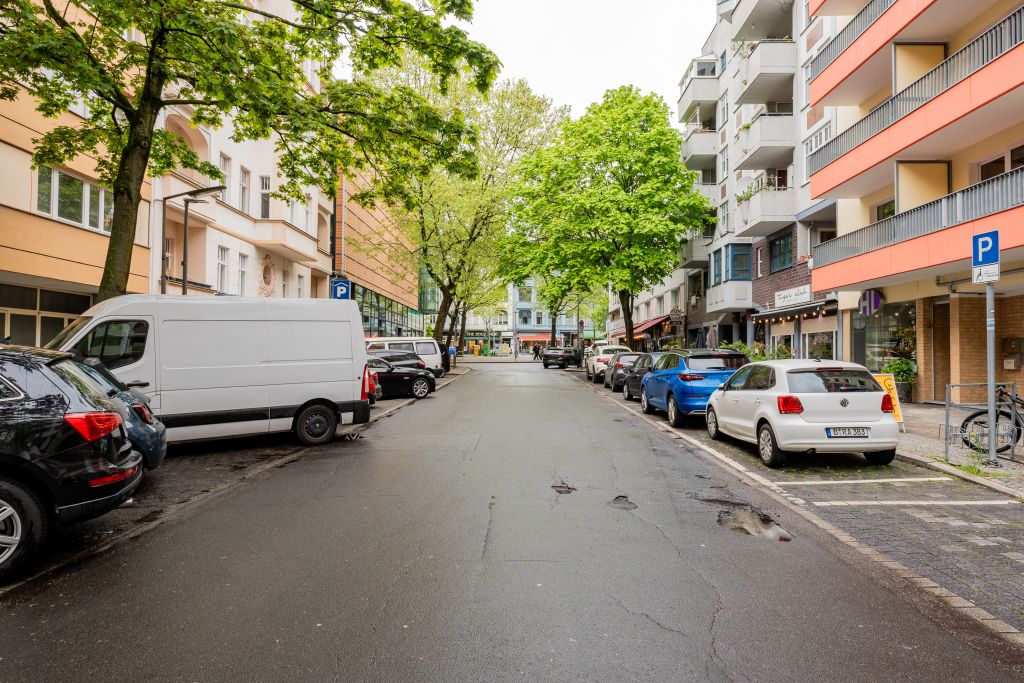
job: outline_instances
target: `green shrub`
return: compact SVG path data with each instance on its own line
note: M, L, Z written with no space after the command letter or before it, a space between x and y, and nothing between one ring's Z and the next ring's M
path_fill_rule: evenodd
M881 369L881 373L891 374L894 376L894 380L899 383L914 383L916 374L913 362L905 358L894 358L885 363Z

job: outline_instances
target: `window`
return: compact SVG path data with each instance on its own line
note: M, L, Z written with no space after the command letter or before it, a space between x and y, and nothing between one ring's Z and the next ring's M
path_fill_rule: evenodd
M231 178L230 169L231 161L229 157L222 153L219 155L219 168L223 175L223 179L222 184L225 185L225 189L221 191L220 198L222 202L229 203L229 189L231 185Z
M135 363L144 356L148 332L148 324L144 321L121 320L101 323L91 330L75 347L75 351L83 357L97 357L109 368L113 369Z
M714 285L720 285L722 281L722 250L720 249L713 252L712 257L713 281Z
M537 325L542 325L544 321L544 316L543 312L537 311L535 317L535 321Z
M46 167L40 167L37 172L36 210L40 213L54 216L63 220L104 232L110 233L113 210L113 196L108 190L63 172Z
M260 176L260 219L270 219L270 203L271 199L270 195L271 189L271 180L270 176Z
M248 215L250 206L250 171L242 166L239 176L239 210Z
M50 167L40 166L37 175L37 211L48 214L52 211L53 172Z
M84 223L83 216L83 210L85 205L84 194L85 184L82 180L62 173L57 173L57 193L56 212L58 217L78 223Z
M820 244L827 241L837 238L837 231L834 229L819 229L815 232L816 240L816 244Z
M726 384L726 389L735 391L744 389L745 380L755 366L745 366L738 370L731 376Z
M248 255L244 254L239 254L238 259L238 292L239 296L245 296L246 292L248 261Z
M7 380L3 378L0 378L0 400L6 400L20 397L21 393L13 385L9 384Z
M770 272L773 273L791 267L793 259L792 246L792 234L787 234L770 241L769 245L770 261Z
M743 388L746 390L762 391L770 389L775 385L774 373L771 367L766 365L758 365L752 367L751 371Z
M808 358L813 359L834 360L834 332L830 331L810 333L804 335L804 346L805 352Z
M218 246L217 251L217 290L221 292L226 292L228 285L228 270L229 248L222 246Z
M731 232L730 227L730 214L728 200L718 208L718 223L716 231L720 236Z
M282 297L285 298L288 296L288 284L289 272L285 268L282 272Z
M436 342L430 341L426 342L416 342L415 345L416 353L422 355L426 355L439 354L441 350L437 347Z
M756 265L757 277L759 278L763 276L763 263L764 251L763 247L759 247L756 251Z
M303 203L304 214L304 218L303 229L308 232L312 223L311 218L311 212L309 200L307 198L307 201Z
M738 369L746 365L750 362L746 356L741 354L705 354L690 356L686 361L686 365L690 370L701 371L705 371L727 369Z
M724 181L729 171L729 165L728 148L723 146L719 155L721 168L720 176Z
M532 286L524 286L519 288L518 289L518 300L521 302L531 302L533 298Z
M502 325L508 325L509 321L508 313L505 311L500 311L498 317L497 324Z
M654 370L662 370L674 368L679 366L681 358L678 354L668 353L659 358L655 365Z
M528 325L530 324L530 310L521 310L519 313L519 320L521 324Z
M388 344L388 349L394 351L414 352L414 342L392 342Z
M873 207L872 206L873 222L878 222L894 216L896 213L896 203L894 198Z
M877 392L883 392L882 388L869 372L863 370L847 369L821 369L808 371L791 371L787 373L790 391L794 393Z
M1009 170L1014 170L1024 166L1024 146L1019 146L999 155L999 157L983 163L979 164L979 182L987 180L1002 174Z
M679 308L680 296L680 289L673 289L670 293L670 305L672 310Z
M727 62L727 51L723 50L719 58L719 73L724 75Z
M305 279L304 275L297 275L297 285L296 289L298 298L305 298Z
M726 263L727 271L725 275L726 280L751 280L751 245L747 244L731 244L726 246Z

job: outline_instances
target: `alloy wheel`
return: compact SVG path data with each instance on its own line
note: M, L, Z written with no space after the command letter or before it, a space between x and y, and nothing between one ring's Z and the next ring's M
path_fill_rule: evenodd
M766 462L770 461L772 459L773 449L773 441L771 433L768 429L762 428L759 434L758 444L759 452L762 460Z
M718 429L717 424L717 418L716 413L712 410L708 410L706 414L706 424L708 433L711 438L715 437Z
M429 385L424 379L420 379L413 383L412 392L416 399L419 399L425 398L429 393Z
M677 408L675 400L674 401L671 397L668 402L668 419L670 423L675 424L677 420Z
M22 531L22 523L19 515L13 506L0 499L0 564L4 563L18 548L21 541Z

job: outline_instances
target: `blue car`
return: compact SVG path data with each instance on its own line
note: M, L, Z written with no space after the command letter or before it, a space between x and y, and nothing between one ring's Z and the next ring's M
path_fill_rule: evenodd
M719 386L727 381L737 369L747 364L749 360L744 354L724 349L692 349L667 352L658 359L652 371L645 375L641 382L641 406L644 413L651 414L658 410L667 411L669 423L674 427L682 426L683 418L688 414L705 412L710 396Z

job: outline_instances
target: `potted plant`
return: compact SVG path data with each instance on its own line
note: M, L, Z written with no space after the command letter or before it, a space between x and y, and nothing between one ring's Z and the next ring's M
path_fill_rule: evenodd
M914 364L911 360L904 358L894 358L885 363L881 370L881 373L892 374L895 382L898 397L901 403L905 402L908 403L912 401L912 391L916 376L916 372Z

